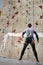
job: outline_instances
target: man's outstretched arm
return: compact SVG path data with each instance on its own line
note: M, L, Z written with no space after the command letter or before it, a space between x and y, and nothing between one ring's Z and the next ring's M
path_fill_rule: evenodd
M37 42L39 42L39 38L37 33L36 32L35 30L34 32L35 36L36 34Z
M22 34L22 37L24 37L24 35L26 32L25 30Z

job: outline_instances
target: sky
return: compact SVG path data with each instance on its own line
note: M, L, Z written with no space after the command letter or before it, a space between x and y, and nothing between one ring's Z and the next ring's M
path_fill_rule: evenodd
M4 5L4 0L0 0L0 9L1 11Z

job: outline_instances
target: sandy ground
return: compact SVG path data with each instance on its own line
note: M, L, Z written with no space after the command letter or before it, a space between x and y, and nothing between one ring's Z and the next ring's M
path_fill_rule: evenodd
M39 62L38 64L38 62L34 62L30 60L22 60L20 61L15 59L11 59L0 57L0 65L43 65L43 62Z

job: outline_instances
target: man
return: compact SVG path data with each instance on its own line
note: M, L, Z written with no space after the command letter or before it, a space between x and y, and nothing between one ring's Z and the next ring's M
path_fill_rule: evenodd
M39 38L36 32L32 27L32 24L30 22L28 25L28 29L27 27L22 34L22 37L24 37L25 32L26 34L26 39L22 50L21 55L19 59L20 60L21 60L23 56L27 46L29 45L27 44L30 44L32 48L33 52L37 62L39 62L37 53L35 48L34 35L35 33L37 40L37 42L39 42Z

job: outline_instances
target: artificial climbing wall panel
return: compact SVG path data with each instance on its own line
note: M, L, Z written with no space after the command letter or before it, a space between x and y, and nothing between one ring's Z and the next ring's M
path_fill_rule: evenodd
M4 4L5 4L3 8L0 12L0 48L1 46L5 35L9 32L14 33L12 32L16 33L20 33L26 28L27 28L28 23L30 23L31 22L34 28L37 32L43 32L43 0L4 0ZM24 38L22 39L19 37L8 37L5 47L5 50L1 51L0 52L0 56L6 56L4 57L19 59L20 53L22 49L23 45L25 39ZM38 45L36 43L36 47L40 61L43 61L43 57L42 53L43 55L42 49L43 51L43 38L40 38L40 41ZM23 57L23 59L30 59L34 61L35 60L30 44L27 48ZM41 46L41 50L40 48Z

